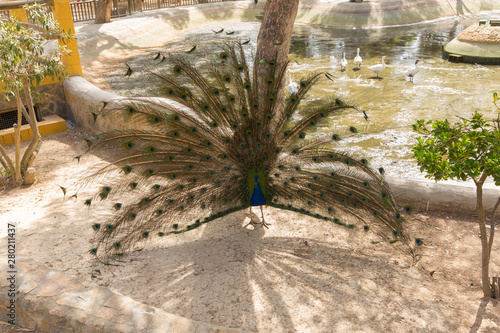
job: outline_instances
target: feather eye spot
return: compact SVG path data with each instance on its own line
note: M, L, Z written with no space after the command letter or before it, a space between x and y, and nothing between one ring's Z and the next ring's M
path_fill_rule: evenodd
M163 210L162 209L158 209L160 210L157 210L157 214L159 215L163 214Z
M147 238L149 236L149 232L143 232L142 236L143 238Z
M175 179L176 178L176 174L172 174L172 178Z
M100 224L98 223L96 223L92 225L92 228L95 230L93 231L98 231L100 228Z
M299 134L299 138L302 139L304 139L306 136L306 134L302 132L302 133Z
M90 206L91 204L92 199L91 201L91 199L87 199L84 203L85 205Z
M128 148L131 148L135 145L131 142L128 142L127 145Z
M132 188L130 189L134 189L139 185L135 182L133 182L128 185Z
M178 229L178 224L173 224L172 228L173 226L173 229Z
M121 203L116 203L114 206L114 208L118 210L119 209L123 206L122 205Z
M340 136L338 134L334 134L332 137L333 140L335 141L339 141L340 140Z
M130 215L130 219L135 219L137 215L135 213L131 213Z
M365 225L364 227L364 231L367 232L368 232L370 228L368 227L370 226Z
M168 89L167 92L168 95L173 95L174 94L174 90L172 89Z
M89 251L92 255L96 255L97 253L97 248L94 248Z
M334 185L333 183L332 183L330 183L330 187L332 187L333 189Z
M237 68L238 71L242 72L244 70L244 66L242 65L238 65Z
M219 57L224 60L225 60L229 57L228 56L227 52L224 52L220 53Z
M113 230L113 225L107 225L106 228L107 231L109 231Z
M165 233L161 232L157 232L159 233L157 234L160 238L161 237L165 236Z
M176 121L177 121L181 118L177 115L175 115L173 119Z
M123 169L126 174L130 173L132 170L132 168L128 166Z
M224 81L228 83L232 82L231 81L231 77L229 75L225 75L223 78Z
M135 111L135 109L131 107L128 109L128 113L131 114L133 114Z
M368 163L369 162L365 159L361 159L361 163L364 165L367 165Z
M345 164L348 165L350 164L350 160L345 160Z
M170 199L167 201L171 204L174 203L174 200Z
M420 238L416 238L415 241L417 246L419 246L423 245L423 242Z

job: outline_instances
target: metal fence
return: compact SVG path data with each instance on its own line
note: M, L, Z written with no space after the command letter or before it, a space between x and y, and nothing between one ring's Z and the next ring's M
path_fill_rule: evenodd
M146 10L150 10L187 5L193 5L207 3L233 1L235 0L113 0L113 4L111 13L111 17L119 17ZM95 19L96 7L96 0L88 0L86 1L70 2L70 5L74 22L86 21Z

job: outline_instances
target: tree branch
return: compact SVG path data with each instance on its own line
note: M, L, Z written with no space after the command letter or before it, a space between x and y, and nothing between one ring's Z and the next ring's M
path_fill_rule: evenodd
M495 205L491 214L491 218L490 225L491 228L489 238L488 250L490 255L491 255L491 252L494 238L495 228L495 214L497 209L500 204L500 197L499 197Z
M29 145L25 151L21 163L21 171L24 175L25 170L32 164L38 152L41 147L41 135L39 134L37 122L30 88L31 84L29 78L26 78L24 83L26 88L24 91L25 98L27 102L28 106L29 114L29 123L33 133L33 138Z
M0 159L1 163L5 168L10 170L11 174L13 174L14 168L13 162L12 161L5 150L1 144L0 147L0 152L3 157L3 158ZM7 164L4 164L5 163Z

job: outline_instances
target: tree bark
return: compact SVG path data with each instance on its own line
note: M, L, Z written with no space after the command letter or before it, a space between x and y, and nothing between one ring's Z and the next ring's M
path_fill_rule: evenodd
M39 132L31 93L30 88L31 83L30 83L29 78L25 84L25 89L24 94L28 105L29 117L26 117L32 130L33 134L33 138L26 150L21 161L21 172L23 175L27 168L29 168L33 162L38 152L41 147L41 136Z
M111 18L111 13L113 1L111 0L97 0L96 3L96 13L95 24L98 24L109 23Z
M13 163L11 159L1 144L0 146L0 154L2 155L3 159L1 159L1 163L4 167L5 168L9 170L11 174L13 174L15 168Z
M257 86L256 90L259 105L264 105L267 89L265 81L271 75L273 70L267 63L262 62L272 60L276 62L276 72L279 72L287 63L293 26L298 10L299 0L290 0L286 1L278 0L268 0L266 4L265 10L257 42L257 49L254 64L254 76ZM276 105L282 101L284 94L280 96L276 96Z
M482 243L482 286L484 297L491 298L492 296L492 291L490 286L489 269L490 254L488 242L483 203L483 192L482 190L484 182L488 176L484 172L476 183L477 210L479 222L481 245Z

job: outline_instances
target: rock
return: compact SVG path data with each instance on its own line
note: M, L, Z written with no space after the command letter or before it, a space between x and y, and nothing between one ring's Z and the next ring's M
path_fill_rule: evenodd
M34 183L36 178L36 169L32 167L29 167L24 174L24 182L22 182L26 185L30 185Z

